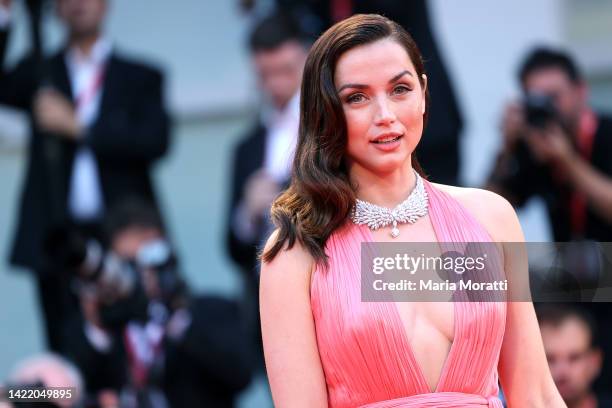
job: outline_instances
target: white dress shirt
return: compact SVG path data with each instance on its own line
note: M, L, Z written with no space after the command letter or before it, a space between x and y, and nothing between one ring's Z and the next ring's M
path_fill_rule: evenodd
M273 179L279 183L284 183L289 179L298 136L299 118L299 102L300 96L297 92L282 111L276 110L267 113L262 119L267 130L265 146L264 164L263 166L266 171Z
M85 55L76 48L70 49L66 55L66 63L71 84L73 95L76 102L76 113L79 123L85 128L91 126L97 118L103 93L103 80L105 64L112 50L112 44L105 38L100 38L93 46L89 55ZM88 146L80 146L75 155L70 181L68 204L70 212L74 219L82 221L92 220L101 216L104 210L102 194L96 160L94 154Z
M11 12L10 8L0 5L0 30L3 30L7 28L11 21Z
M289 179L297 142L299 123L299 104L300 96L299 92L292 97L283 110L274 109L264 110L261 116L261 120L266 130L264 152L263 168L278 184L285 184ZM241 201L235 211L232 227L237 237L244 242L252 242L258 238L255 226L247 214L245 206Z

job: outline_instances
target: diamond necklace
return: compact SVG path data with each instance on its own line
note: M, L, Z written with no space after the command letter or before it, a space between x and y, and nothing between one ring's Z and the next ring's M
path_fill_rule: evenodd
M416 182L415 187L406 200L391 209L373 204L369 202L357 199L351 213L351 218L354 223L358 225L367 225L372 231L392 224L391 236L394 238L398 237L400 232L397 226L398 223L414 223L421 217L428 213L428 197L422 179L415 170Z

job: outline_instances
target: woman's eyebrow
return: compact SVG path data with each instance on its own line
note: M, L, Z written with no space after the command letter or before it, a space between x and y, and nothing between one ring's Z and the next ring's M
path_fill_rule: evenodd
M337 93L339 93L343 90L347 88L364 89L370 88L369 87L369 86L364 84L352 83L342 85L339 89L338 87ZM403 76L407 74L408 75L413 76L411 72L407 70L404 70L396 75L387 82L392 83L393 83L397 81Z
M407 74L411 76L413 76L411 72L407 70L405 70L396 75L391 79L390 78L389 83L392 83L397 81L403 76Z
M339 93L343 90L347 88L365 89L369 88L369 86L364 84L350 83L349 83L341 86L337 91L337 93Z

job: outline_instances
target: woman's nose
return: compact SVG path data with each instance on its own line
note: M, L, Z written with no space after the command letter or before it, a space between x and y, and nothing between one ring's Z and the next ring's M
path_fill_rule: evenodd
M382 97L377 99L377 110L375 118L375 124L382 126L387 125L392 123L396 121L396 116L389 101L384 97Z

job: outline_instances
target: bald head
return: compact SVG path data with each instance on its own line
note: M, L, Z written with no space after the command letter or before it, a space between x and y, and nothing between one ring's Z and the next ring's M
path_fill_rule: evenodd
M9 381L14 384L32 384L41 383L46 387L70 387L76 389L76 394L73 399L69 400L65 399L56 401L60 407L69 407L78 399L83 388L83 380L77 368L72 364L58 355L47 353L28 358L18 363L9 377Z

